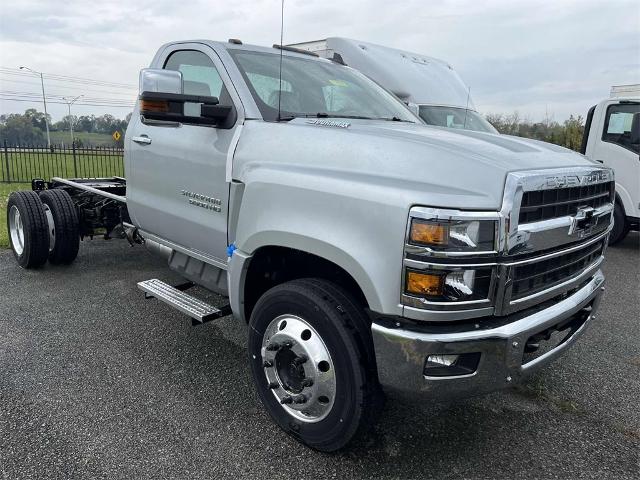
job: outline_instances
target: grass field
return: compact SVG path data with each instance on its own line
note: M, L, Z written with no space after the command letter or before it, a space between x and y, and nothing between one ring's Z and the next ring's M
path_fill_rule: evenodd
M32 178L42 178L48 181L52 176L69 177L95 177L124 176L122 155L114 154L108 150L102 151L84 152L80 150L76 153L75 164L73 154L56 150L53 154L43 149L35 150L14 152L8 151L5 157L4 152L0 152L0 181L21 182L30 182Z
M74 132L74 138L81 140L84 146L107 146L112 147L116 145L112 137L108 134L82 132ZM66 131L56 131L54 132L50 132L51 143L58 145L62 144L67 145L71 144L70 132Z
M15 183L9 184L0 183L0 248L7 248L9 245L7 229L7 204L8 198L11 192L19 190L30 190L30 184Z

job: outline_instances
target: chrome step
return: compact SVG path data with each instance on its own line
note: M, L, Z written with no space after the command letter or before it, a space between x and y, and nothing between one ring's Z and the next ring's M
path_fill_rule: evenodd
M230 310L227 306L220 309L194 297L158 279L151 279L137 283L138 287L146 294L147 298L156 298L168 304L192 318L194 322L203 323L230 314Z

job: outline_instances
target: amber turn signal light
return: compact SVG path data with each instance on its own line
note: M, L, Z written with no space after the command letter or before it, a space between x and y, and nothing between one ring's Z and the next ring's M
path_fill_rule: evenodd
M164 101L154 100L148 100L140 99L140 110L143 112L168 112L169 108L168 106L168 102Z
M443 284L444 276L430 273L425 273L413 271L407 271L406 288L407 293L419 295L438 296L443 295Z
M410 237L411 242L420 244L438 246L446 246L448 243L448 227L441 225L424 222L414 219L411 224Z

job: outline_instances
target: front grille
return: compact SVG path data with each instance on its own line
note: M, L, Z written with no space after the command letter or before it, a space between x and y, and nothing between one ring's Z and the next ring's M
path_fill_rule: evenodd
M566 254L537 262L513 267L512 276L513 282L511 299L514 300L528 296L550 288L563 282L586 269L590 265L594 263L602 253L605 245L605 239L596 243Z
M588 207L597 208L613 202L614 182L608 182L584 186L553 189L538 191L528 191L523 194L519 216L519 223L523 224L556 218L576 214L579 208Z

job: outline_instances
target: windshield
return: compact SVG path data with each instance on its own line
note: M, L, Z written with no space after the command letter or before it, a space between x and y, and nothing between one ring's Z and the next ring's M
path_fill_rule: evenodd
M482 116L478 113L472 110L466 110L462 108L443 106L433 106L421 105L419 108L419 115L427 124L437 126L462 129L492 133L498 133L496 129Z
M369 79L350 68L329 62L325 62L286 55L282 59L282 93L279 92L279 79L280 55L275 54L240 50L236 50L231 53L247 84L265 120L274 121L278 119L278 102L280 102L281 119L290 119L294 117L337 117L394 120L419 123L418 119L396 98Z

